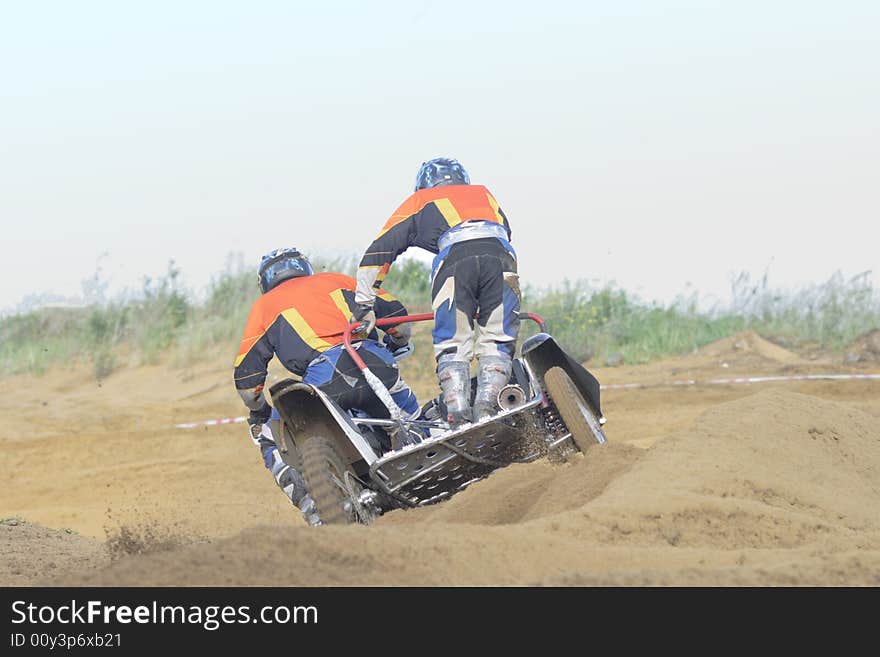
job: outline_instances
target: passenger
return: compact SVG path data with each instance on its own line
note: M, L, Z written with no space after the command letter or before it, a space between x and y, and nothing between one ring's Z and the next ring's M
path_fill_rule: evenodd
M423 163L417 174L414 193L394 212L363 256L357 274L356 308L351 321L364 321L370 329L375 325L378 290L395 259L410 247L416 246L436 254L432 268L432 304L435 314L433 338L438 377L448 414L446 419L453 428L471 420L478 421L497 412L497 395L509 379L519 330L520 293L516 255L510 243L510 225L498 203L486 187L471 184L468 173L457 160L438 158ZM470 403L470 363L474 355L474 341L478 360L477 387L473 410ZM475 337L475 320L479 330Z

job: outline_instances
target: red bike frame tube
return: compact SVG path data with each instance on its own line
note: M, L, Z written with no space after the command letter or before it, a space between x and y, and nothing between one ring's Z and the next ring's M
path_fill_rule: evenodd
M351 343L352 333L360 327L361 323L352 323L344 330L343 337L345 348L358 368L362 371L366 370L366 365L357 352L353 347ZM433 320L434 316L432 312L420 314L378 319L375 325L379 327L404 323Z
M359 323L353 323L346 328L343 334L343 339L345 348L358 368L362 371L366 369L366 365L352 345L351 341L353 332L362 325ZM424 313L412 315L379 319L375 324L379 327L404 323L426 321L434 319L434 313ZM546 331L544 318L534 313L521 313L519 317L529 319L537 323L541 331Z
M544 319L539 315L535 313L520 313L520 318L526 318L531 320L537 323L541 332L546 332L546 327Z

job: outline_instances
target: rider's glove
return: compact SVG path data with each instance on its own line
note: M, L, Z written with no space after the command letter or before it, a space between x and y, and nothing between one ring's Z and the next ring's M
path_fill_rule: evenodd
M392 353L395 360L399 360L412 354L414 350L413 344L410 340L410 333L409 326L405 324L401 324L396 327L391 327L385 330L385 334L383 338L385 345Z
M397 348L392 351L392 355L396 362L411 355L414 351L414 347L413 343L407 343L406 345Z
M264 400L264 404L259 409L250 411L248 421L250 426L261 426L270 420L272 408L268 402Z
M410 339L410 332L404 329L405 324L397 327L390 327L385 330L386 338L387 338L386 342L393 352L398 349L406 347L409 343Z
M372 304L357 304L350 322L351 323L361 322L364 328L358 332L367 337L374 329L376 324L376 317L374 308Z

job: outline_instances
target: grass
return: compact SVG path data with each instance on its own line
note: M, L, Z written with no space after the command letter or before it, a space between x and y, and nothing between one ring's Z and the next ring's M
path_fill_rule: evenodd
M700 313L695 302L688 305L674 304L666 306L646 303L611 285L595 290L581 283L563 285L543 290L526 289L522 307L544 317L552 334L572 356L581 361L592 360L600 364L643 363L665 356L686 352L746 328L745 318L728 313ZM529 323L524 330L528 335L535 331Z
M728 307L706 312L699 312L697 298L683 299L667 306L642 301L611 285L596 290L582 283L568 283L542 290L525 289L523 308L542 315L547 321L551 332L574 357L584 361L592 359L600 364L643 363L662 357L686 352L748 328L788 348L813 347L838 350L850 344L859 336L880 326L880 296L870 283L869 272L848 279L837 273L824 283L807 286L795 291L784 291L771 288L766 276L753 282L747 274L741 274L732 281L732 302ZM527 335L535 330L527 326Z
M567 282L547 288L525 287L522 309L543 315L550 331L575 358L597 364L638 363L685 352L744 329L751 329L787 347L812 346L840 350L864 332L880 327L880 297L865 273L847 280L839 273L824 283L788 292L771 289L766 277L753 282L745 273L732 281L733 301L729 307L703 313L694 298L666 305L645 302L611 284L597 289L580 282ZM96 379L102 379L127 363L153 364L164 361L185 367L221 349L233 356L251 304L259 295L255 273L230 266L214 278L197 303L182 287L179 269L171 261L164 277L146 280L138 294L105 303L77 308L44 308L0 319L0 365L5 373L43 373L51 364L90 364ZM412 313L430 309L428 266L416 260L404 260L394 265L383 287L403 300ZM352 275L357 266L355 258L317 259L313 263L317 271L339 271ZM418 370L433 371L429 334L423 329L419 331ZM531 322L524 322L521 338L536 332Z
M157 280L146 278L138 297L80 308L58 308L48 307L0 320L0 364L7 373L23 372L42 373L50 364L87 361L93 364L96 378L104 378L114 370L125 347L134 347L141 362L157 363L166 351L186 330L188 322L194 316L193 307L180 285L178 269L170 261L167 274Z
M766 275L754 283L747 274L742 274L733 281L734 313L747 319L746 325L788 347L810 344L832 349L839 349L848 345L857 337L873 329L880 328L880 294L872 286L869 278L870 272L865 272L848 279L838 272L822 284L809 285L791 293L781 292L770 287Z

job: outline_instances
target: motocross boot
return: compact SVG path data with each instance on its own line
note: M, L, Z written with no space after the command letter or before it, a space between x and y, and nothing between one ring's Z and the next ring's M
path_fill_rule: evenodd
M497 413L499 409L497 399L502 388L508 383L512 368L512 359L508 356L484 356L479 359L477 374L477 388L473 412L475 423Z
M472 415L470 404L470 363L459 361L446 361L438 364L438 376L443 398L447 411L446 419L452 430L472 420Z
M436 398L430 400L423 405L421 409L419 419L428 420L439 420L441 413L440 406Z
M309 526L319 526L323 524L318 514L316 505L313 499L307 493L299 501L297 505L301 512L303 518Z
M403 446L399 438L400 428L397 426L384 428L387 434L391 445L391 450L394 451L399 450Z
M420 442L424 436L413 435L412 433L395 426L396 427L391 427L386 430L388 434L391 444L391 449L395 451L399 450L408 445Z
M318 514L316 504L309 494L304 480L300 473L291 467L286 466L277 479L278 484L290 500L300 511L304 520L311 526L321 525L322 522Z

